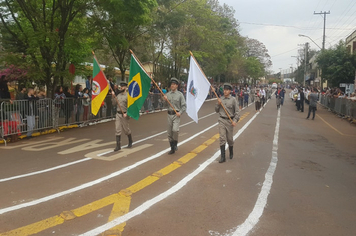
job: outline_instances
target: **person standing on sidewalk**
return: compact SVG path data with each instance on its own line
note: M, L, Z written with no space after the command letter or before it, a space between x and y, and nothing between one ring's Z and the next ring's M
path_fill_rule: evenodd
M254 99L255 103L255 109L257 113L259 111L261 106L260 103L260 91L258 87L255 91L255 96L254 94L255 98L255 101Z
M312 113L313 111L313 115L312 120L314 120L315 116L316 106L317 108L318 93L317 95L316 90L317 89L313 88L311 93L308 98L309 102L309 108L308 115L306 119L309 119L311 111Z
M247 107L248 107L249 93L249 92L246 87L244 90L244 98L243 102L244 100L244 105L242 106Z
M35 127L35 123L36 109L36 100L39 100L39 98L35 96L34 89L32 88L28 88L28 92L29 93L25 94L24 99L27 100L27 103L25 107L25 114L27 122L27 138L31 138L32 136L33 131Z
M265 103L266 99L266 94L265 90L263 86L261 86L260 94L261 100L261 106L263 107Z
M113 103L114 107L116 104L117 108L117 111L115 124L116 132L116 147L114 150L115 152L121 150L121 136L122 130L128 137L128 148L131 148L133 143L131 131L129 127L129 118L130 118L127 114L127 98L128 96L126 91L127 87L127 83L124 81L120 81L120 89L116 95L116 99L115 97L115 93L116 92L112 91Z
M218 118L219 128L220 142L221 158L219 162L220 163L226 162L225 155L225 147L226 141L229 145L229 149L230 159L234 158L233 157L233 147L234 143L233 136L233 129L236 125L239 120L239 108L237 102L235 98L231 96L231 92L232 88L231 84L225 82L223 91L224 97L216 99L218 102L215 107L215 111L219 114L219 120ZM222 106L224 106L227 112L227 115L224 109Z
M243 90L243 89L244 88L240 87L238 95L239 97L238 96L239 102L239 109L242 110L243 106L244 98L243 93L244 95Z
M304 112L304 107L305 97L303 89L300 89L300 108L301 112Z
M281 104L283 107L285 95L286 92L283 86L281 89L280 96L281 94Z
M83 121L87 121L88 120L89 108L90 104L89 89L87 88L86 87L83 91L83 102L82 100L83 104Z
M178 89L179 82L177 78L172 77L171 80L170 91L165 95L164 96L165 100L170 102L173 107L174 107L175 111L173 110L171 106L168 106L168 114L167 118L168 122L168 130L167 128L168 137L171 149L169 153L167 154L174 154L178 149L177 147L179 130L180 118L182 114L186 111L186 104L184 96Z
M82 109L82 104L83 92L82 94L83 89L81 85L79 84L77 84L75 88L75 92L74 95L76 110L75 117L75 121L78 122L80 121L80 116Z
M278 87L277 91L275 93L276 97L276 101L277 109L279 109L281 104L281 92L282 94L281 90L282 91L280 87Z

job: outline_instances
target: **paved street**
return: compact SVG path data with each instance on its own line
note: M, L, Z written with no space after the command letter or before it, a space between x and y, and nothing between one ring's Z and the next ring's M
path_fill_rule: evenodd
M356 235L356 127L319 106L315 120L306 120L308 104L304 113L297 112L294 103L288 98L278 112L274 96L261 111L256 113L253 104L240 112L241 118L235 130L235 157L222 164L218 163L220 156L217 120L219 116L214 111L215 101L206 101L199 112L199 124L194 123L185 113L181 120L178 151L173 155L168 155L169 147L166 131L167 112L159 112L141 116L138 121L130 120L134 143L132 149L124 148L118 152L112 152L115 146L114 121L34 138L0 146L0 235L143 235L147 236L168 235L174 236L189 235L211 235L216 236L239 235ZM127 137L122 136L123 146L128 143Z

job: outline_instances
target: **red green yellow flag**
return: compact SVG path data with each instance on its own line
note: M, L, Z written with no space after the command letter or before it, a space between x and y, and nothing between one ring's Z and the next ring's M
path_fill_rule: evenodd
M92 114L96 116L109 90L109 86L105 75L102 71L99 64L97 60L94 55L93 68L93 72L92 93L92 101L91 106Z

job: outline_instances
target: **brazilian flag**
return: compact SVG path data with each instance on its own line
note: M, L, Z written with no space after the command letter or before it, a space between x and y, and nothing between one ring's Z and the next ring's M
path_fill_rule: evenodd
M137 60L134 55L131 55L130 71L128 85L128 95L127 114L136 120L138 120L139 116L139 112L144 103L145 100L148 95L150 88L150 84L151 80L150 78Z

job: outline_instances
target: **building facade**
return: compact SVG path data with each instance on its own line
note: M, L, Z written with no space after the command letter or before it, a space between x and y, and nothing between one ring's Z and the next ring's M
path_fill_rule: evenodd
M348 49L349 53L356 53L356 29L354 32L347 37L345 41L347 49Z

